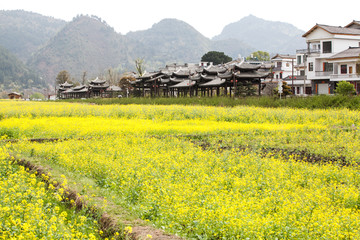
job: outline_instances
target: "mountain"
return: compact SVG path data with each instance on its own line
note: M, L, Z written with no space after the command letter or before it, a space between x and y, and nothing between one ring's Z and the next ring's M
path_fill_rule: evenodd
M133 43L129 42L125 37L115 32L113 28L108 25L98 17L78 16L73 21L68 24L41 49L32 57L28 63L31 67L36 68L49 83L53 83L57 75L60 71L65 70L69 72L71 76L77 80L81 79L83 72L87 72L87 76L91 77L99 75L105 70L109 68L115 68L121 65L126 67L131 58L128 53L135 48Z
M218 40L212 40L212 50L216 51L223 52L227 55L235 59L241 56L244 57L248 56L253 52L257 50L253 47L242 41L238 39L232 38L228 38L230 39Z
M165 19L155 24L151 28L147 30L128 33L126 36L133 40L140 42L147 50L144 57L152 69L161 67L168 63L182 62L183 63L195 63L200 61L202 56L209 51L218 51L223 52L231 57L236 58L239 54L243 55L251 53L254 49L238 39L230 39L213 41L203 35L187 23L176 19Z
M287 23L263 20L252 15L250 15L237 22L226 25L220 35L214 37L213 40L238 39L252 46L257 50L267 51L271 53L288 53L290 54L295 53L296 49L300 49L305 48L305 42L302 38L304 31L298 29L294 26Z
M0 45L0 90L11 89L21 89L33 87L40 87L44 86L44 82L39 78L40 77L23 64L24 63L6 49Z
M0 10L0 45L1 45L9 50L24 62L28 60L32 54L45 44L61 29L66 25L65 21L43 16L39 14L20 10L14 10L8 11Z
M211 43L210 39L206 38L190 25L182 21L175 19L165 19L155 24L150 29L142 31L130 32L125 36L131 39L139 42L143 44L147 51L147 56L143 56L146 60L152 62L156 65L164 66L164 63L183 62L198 62L205 53L210 49Z

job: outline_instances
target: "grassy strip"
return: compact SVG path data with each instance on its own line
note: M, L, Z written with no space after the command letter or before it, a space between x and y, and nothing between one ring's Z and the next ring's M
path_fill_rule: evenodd
M75 99L59 100L63 102L71 102L92 103L101 105L120 104L125 105L130 104L153 105L191 105L214 106L232 107L241 105L250 106L275 108L284 107L312 109L345 108L355 110L360 109L360 97L356 96L357 97L334 95L317 95L319 96L301 97L295 97L283 99L280 99L276 97L268 97L264 96L260 97L232 98L228 97L203 97L181 98L108 98L86 99Z

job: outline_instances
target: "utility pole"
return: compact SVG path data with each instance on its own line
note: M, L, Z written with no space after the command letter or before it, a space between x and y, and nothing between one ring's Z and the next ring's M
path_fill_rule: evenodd
M294 80L294 60L292 57L292 83L293 95L295 95Z

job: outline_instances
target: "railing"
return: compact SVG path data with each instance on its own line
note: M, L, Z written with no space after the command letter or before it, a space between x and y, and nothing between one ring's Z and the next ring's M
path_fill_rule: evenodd
M360 80L360 75L356 74L331 74L330 77L331 80L336 80L334 81L341 80Z
M307 55L312 54L318 54L322 51L319 49L300 49L295 51L297 52L295 53L300 54L309 54Z
M316 71L315 73L315 77L330 77L330 75L334 72L330 71Z

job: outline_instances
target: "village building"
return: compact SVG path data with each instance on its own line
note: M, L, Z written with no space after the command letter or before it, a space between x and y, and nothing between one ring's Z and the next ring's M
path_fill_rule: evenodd
M21 99L22 97L23 96L19 93L16 92L12 92L8 94L9 99Z
M155 72L147 73L141 76L138 76L136 81L132 83L135 90L141 93L141 96L168 96L172 97L187 96L230 96L238 94L238 89L242 86L256 86L257 90L257 94L261 95L261 89L262 79L265 79L269 74L269 72L260 71L261 65L255 65L237 61L230 64L222 64L218 65L208 64L186 64L179 67L176 65L167 66L159 71Z
M353 22L344 27L317 24L302 36L306 39L307 49L298 51L298 53L305 52L306 54L306 60L305 73L307 79L311 81L313 94L333 94L337 84L340 81L348 81L354 84L359 94L358 81L359 81L358 77L355 73L356 69L356 48L360 46L360 25L358 21L353 21Z

